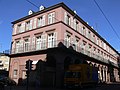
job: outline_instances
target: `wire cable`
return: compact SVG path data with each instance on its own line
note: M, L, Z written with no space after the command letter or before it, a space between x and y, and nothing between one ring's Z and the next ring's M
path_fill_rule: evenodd
M29 0L25 0L34 6L38 9L39 9L39 7L30 1Z
M120 41L120 38L113 26L109 20L106 16L105 14L97 2L94 0L95 3L105 18L112 29Z

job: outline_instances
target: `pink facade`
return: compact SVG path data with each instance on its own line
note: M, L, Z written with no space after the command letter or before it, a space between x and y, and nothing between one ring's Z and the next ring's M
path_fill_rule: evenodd
M75 51L83 54L88 56L88 57L96 59L97 62L88 60L88 62L92 62L90 63L95 64L101 69L99 69L100 77L103 81L110 81L109 78L109 73L107 73L108 69L107 70L110 61L112 63L114 68L115 68L115 72L118 72L117 68L118 68L117 58L119 56L115 49L112 48L109 43L102 38L99 34L84 21L77 15L65 5L62 3L56 5L37 12L20 19L13 22L13 26L12 45L11 57L10 70L10 77L16 81L17 83L19 78L25 78L25 73L26 69L25 68L25 64L26 60L30 59L34 61L41 60L46 61L46 54L47 49L51 48L55 48L57 47L59 42L61 42L67 47L72 46ZM117 82L119 80L119 76L115 74L116 78ZM104 69L105 73L101 75L101 70L103 71ZM38 54L32 54L36 52L43 52ZM62 55L61 57L66 57L66 55Z

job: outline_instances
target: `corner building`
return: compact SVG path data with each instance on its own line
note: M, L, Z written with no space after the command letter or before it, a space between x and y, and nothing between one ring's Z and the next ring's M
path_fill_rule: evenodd
M54 74L55 78L52 85L54 85L60 88L63 83L63 78L62 78L66 65L72 63L87 63L94 66L99 68L98 69L99 79L106 82L119 81L119 53L104 39L92 28L75 13L68 7L63 3L60 3L53 6L47 8L43 8L43 9L37 12L32 13L29 15L12 22L13 26L12 42L11 53L10 71L9 76L17 82L20 78L25 79L26 77L26 73L25 64L28 59L32 60L34 65L35 63L36 64L38 60L41 60L47 62L51 62L51 67L55 68ZM34 66L34 70L36 68L35 65Z

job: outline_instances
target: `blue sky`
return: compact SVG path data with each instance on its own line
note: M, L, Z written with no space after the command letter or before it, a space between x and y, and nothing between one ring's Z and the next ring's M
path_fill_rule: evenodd
M63 2L69 7L73 10L76 10L78 15L84 20L87 22L89 22L89 25L94 27L95 30L106 40L118 51L120 51L120 40L115 34L110 26L100 11L94 2L94 0L28 0L30 1L34 3L34 4L38 6L43 5L46 7L48 7L54 5L58 3ZM38 11L38 9L36 7L29 3L25 0L0 0L0 52L4 51L5 50L10 49L12 36L12 26L11 22L20 18L27 16L28 12L30 9L34 11ZM118 34L119 36L120 30L120 12L119 14L120 6L120 0L96 0L99 5L104 12L107 17L111 23Z

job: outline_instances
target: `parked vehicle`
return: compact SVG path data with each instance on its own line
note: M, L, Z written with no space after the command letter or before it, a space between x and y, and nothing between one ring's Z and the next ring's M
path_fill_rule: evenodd
M96 67L91 66L87 64L71 64L73 65L69 65L68 70L65 71L64 78L64 86L69 88L78 87L91 86L95 86L98 82L98 71Z
M4 77L0 78L0 85L9 86L17 85L16 84L16 82L8 77Z

